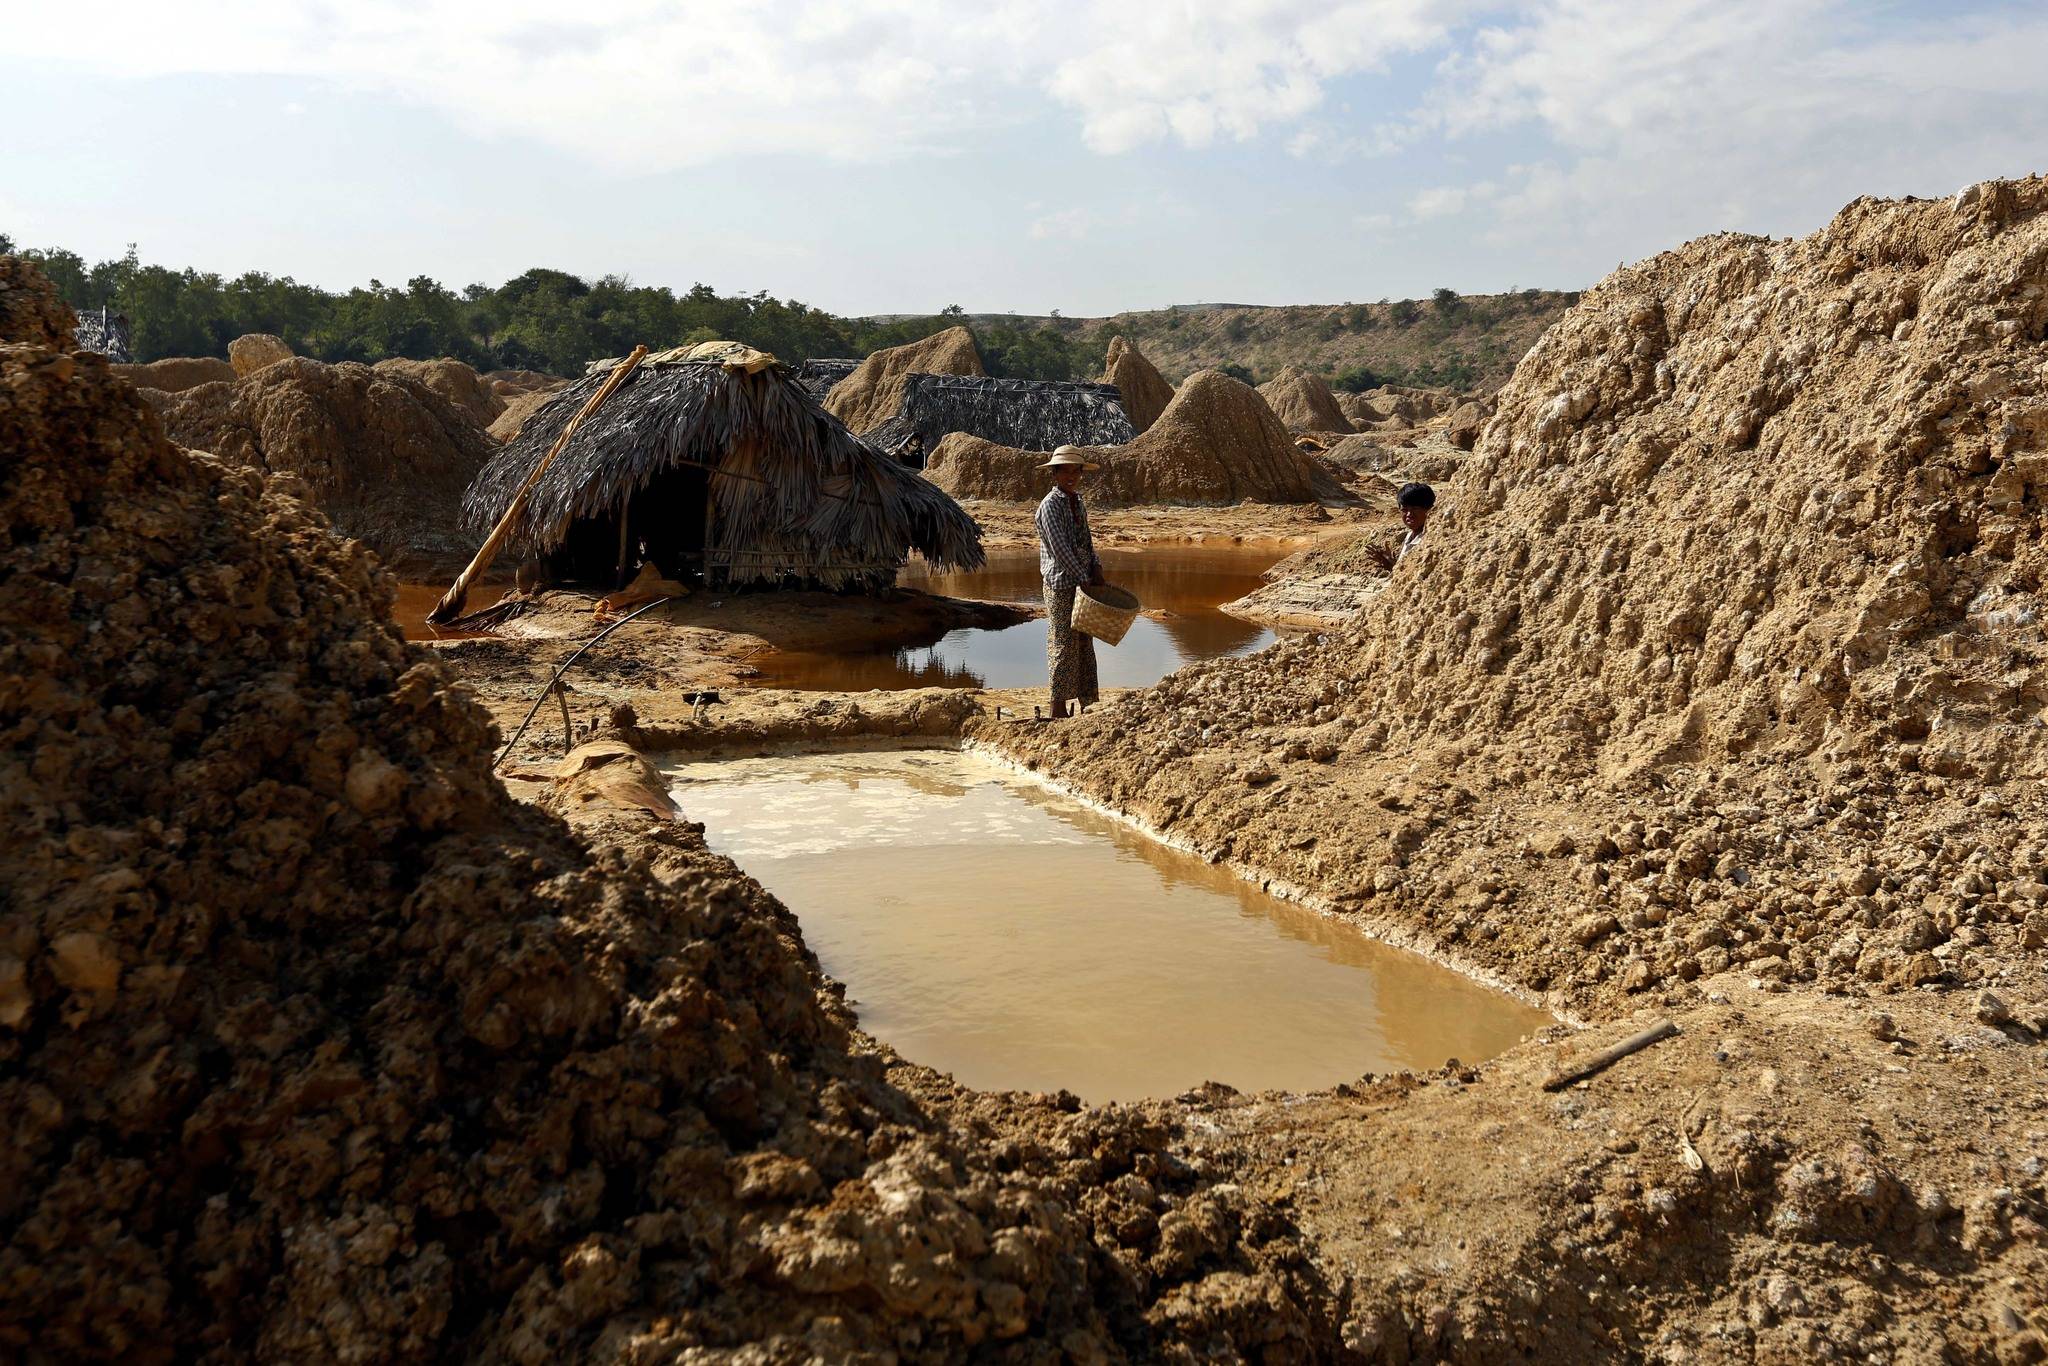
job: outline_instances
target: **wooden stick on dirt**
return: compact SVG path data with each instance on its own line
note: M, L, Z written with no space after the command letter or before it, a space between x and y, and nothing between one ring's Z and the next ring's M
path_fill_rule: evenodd
M478 552L426 619L431 624L446 624L461 615L469 586L485 572L527 501L531 489L565 446L582 421L592 414L623 382L647 354L646 345L638 345L628 358L615 368L602 385L564 427L554 443L527 478Z
M1678 1033L1676 1025L1670 1019L1664 1019L1575 1065L1557 1071L1541 1084L1544 1091L1559 1090L1603 1070L1616 1062Z
M573 727L566 699L566 688L558 676L552 688L560 706L564 732L564 751L565 756L574 748Z

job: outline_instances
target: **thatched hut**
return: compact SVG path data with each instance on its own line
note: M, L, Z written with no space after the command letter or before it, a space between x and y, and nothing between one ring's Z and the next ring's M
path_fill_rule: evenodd
M615 586L647 562L672 579L699 575L714 587L764 584L874 590L886 587L913 551L943 568L975 568L984 562L978 527L950 497L864 443L818 405L786 367L763 353L730 343L708 343L649 356L579 428L534 485L506 543L512 552L543 559L555 580ZM517 436L481 471L463 498L464 521L479 534L494 526L575 413L604 382L611 367L597 367L529 417Z
M918 469L946 435L960 431L1008 447L1050 451L1064 444L1091 446L1121 445L1138 435L1114 385L915 373L902 378L902 406L896 415L868 432L865 439L876 448Z
M861 363L857 358L810 358L793 367L793 375L809 394L822 403L833 387L853 373Z

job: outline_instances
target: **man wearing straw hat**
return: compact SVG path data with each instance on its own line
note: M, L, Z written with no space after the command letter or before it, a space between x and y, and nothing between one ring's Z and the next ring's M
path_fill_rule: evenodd
M1077 587L1103 584L1101 565L1095 553L1086 512L1077 490L1084 473L1098 468L1071 445L1061 445L1039 468L1051 471L1054 487L1038 505L1035 521L1040 543L1040 563L1049 628L1048 657L1053 718L1065 717L1070 700L1083 707L1098 700L1097 668L1092 637L1072 629L1071 620Z

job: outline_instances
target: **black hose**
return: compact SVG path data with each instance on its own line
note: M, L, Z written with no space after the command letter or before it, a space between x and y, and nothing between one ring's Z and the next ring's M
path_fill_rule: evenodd
M548 696L553 693L566 671L589 649L619 627L624 625L643 613L670 600L670 597L661 597L641 606L628 615L606 627L572 653L559 667L536 699L522 723L493 764L493 772L504 763ZM570 739L565 735L565 745Z

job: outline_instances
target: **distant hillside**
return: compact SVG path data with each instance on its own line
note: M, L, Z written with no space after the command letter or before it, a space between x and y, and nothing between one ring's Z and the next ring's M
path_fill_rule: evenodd
M1461 296L1441 290L1436 298L1360 304L1275 306L1196 304L1096 318L969 313L952 317L982 333L996 327L1057 330L1072 346L1097 353L1118 332L1131 338L1167 377L1175 382L1202 368L1242 367L1261 383L1289 364L1316 371L1340 388L1363 389L1387 382L1466 389L1493 389L1505 381L1528 348L1579 297L1575 292L1526 290L1507 294Z

